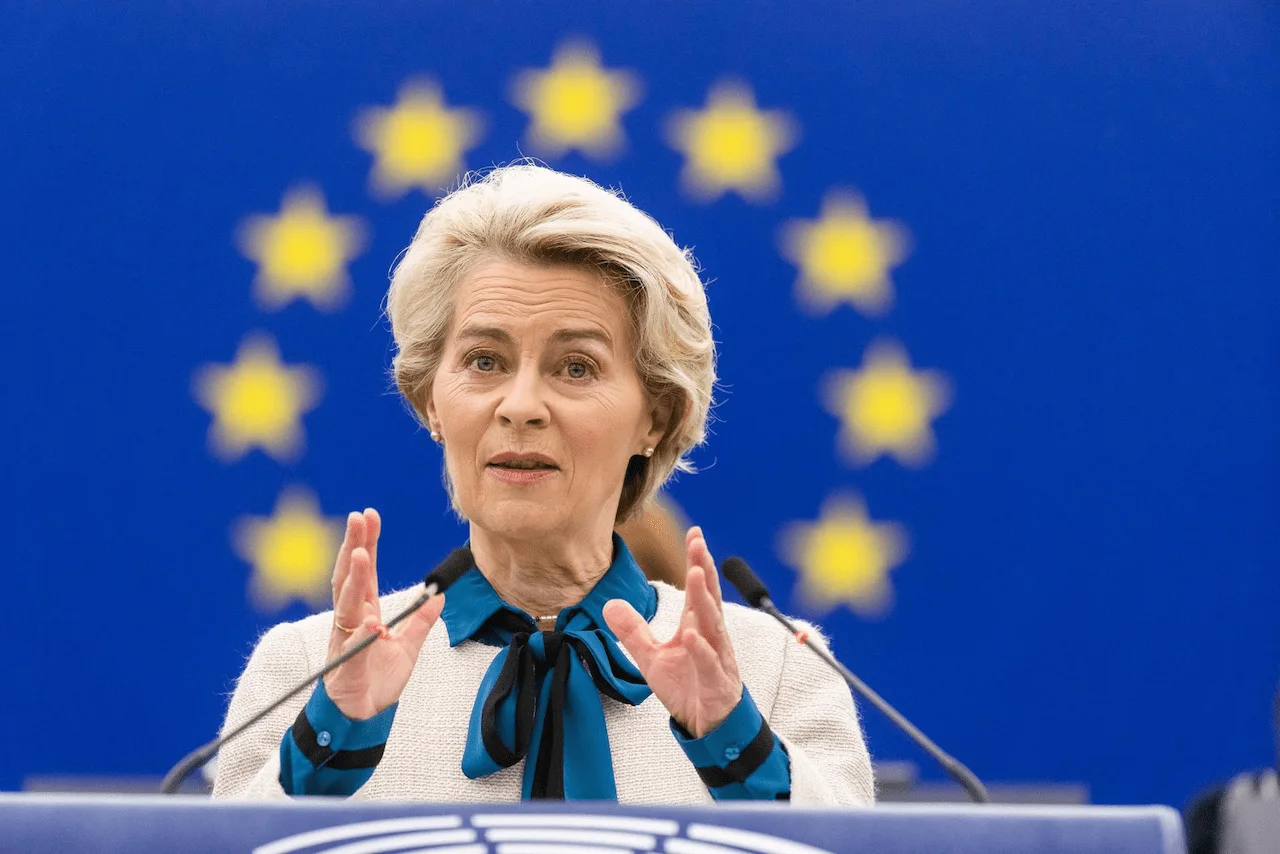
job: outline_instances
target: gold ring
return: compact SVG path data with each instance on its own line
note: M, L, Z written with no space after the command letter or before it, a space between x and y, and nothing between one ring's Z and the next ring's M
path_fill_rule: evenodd
M353 628L348 628L340 624L335 618L333 623L334 627L345 633L351 634L356 630Z

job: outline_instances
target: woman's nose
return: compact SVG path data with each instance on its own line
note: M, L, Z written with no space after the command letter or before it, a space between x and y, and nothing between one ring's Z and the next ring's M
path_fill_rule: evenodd
M514 374L508 384L496 410L496 415L501 421L517 426L541 426L547 423L549 415L545 399L545 388L539 371L533 368L524 368Z

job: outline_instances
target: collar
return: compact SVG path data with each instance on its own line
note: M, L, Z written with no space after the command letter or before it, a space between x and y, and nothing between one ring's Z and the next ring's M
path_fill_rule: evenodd
M561 610L555 629L560 630L576 611L584 612L598 628L608 631L602 612L604 605L612 599L626 599L648 622L655 615L657 604L657 592L649 583L622 538L616 532L612 534L613 560L609 568L580 603ZM450 647L454 647L477 634L496 612L505 609L533 620L532 616L502 600L482 572L474 565L447 590L445 605L441 615L447 629Z

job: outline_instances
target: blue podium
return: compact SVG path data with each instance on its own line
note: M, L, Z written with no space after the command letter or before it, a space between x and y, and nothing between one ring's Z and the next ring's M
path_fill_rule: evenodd
M995 807L900 805L861 809L801 809L772 804L695 808L622 806L610 803L467 805L376 803L317 798L265 804L213 801L205 797L0 794L0 853L49 854L85 851L142 854L250 852L254 854L410 854L629 854L633 852L668 852L672 854L877 854L1185 854L1180 818L1168 807Z

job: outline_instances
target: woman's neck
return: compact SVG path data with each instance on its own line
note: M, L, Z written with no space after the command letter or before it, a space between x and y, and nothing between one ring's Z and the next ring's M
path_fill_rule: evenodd
M492 535L472 524L470 546L476 565L504 601L535 617L550 616L581 601L611 566L613 556L611 531L602 541L584 542L552 541L542 542L514 541Z

